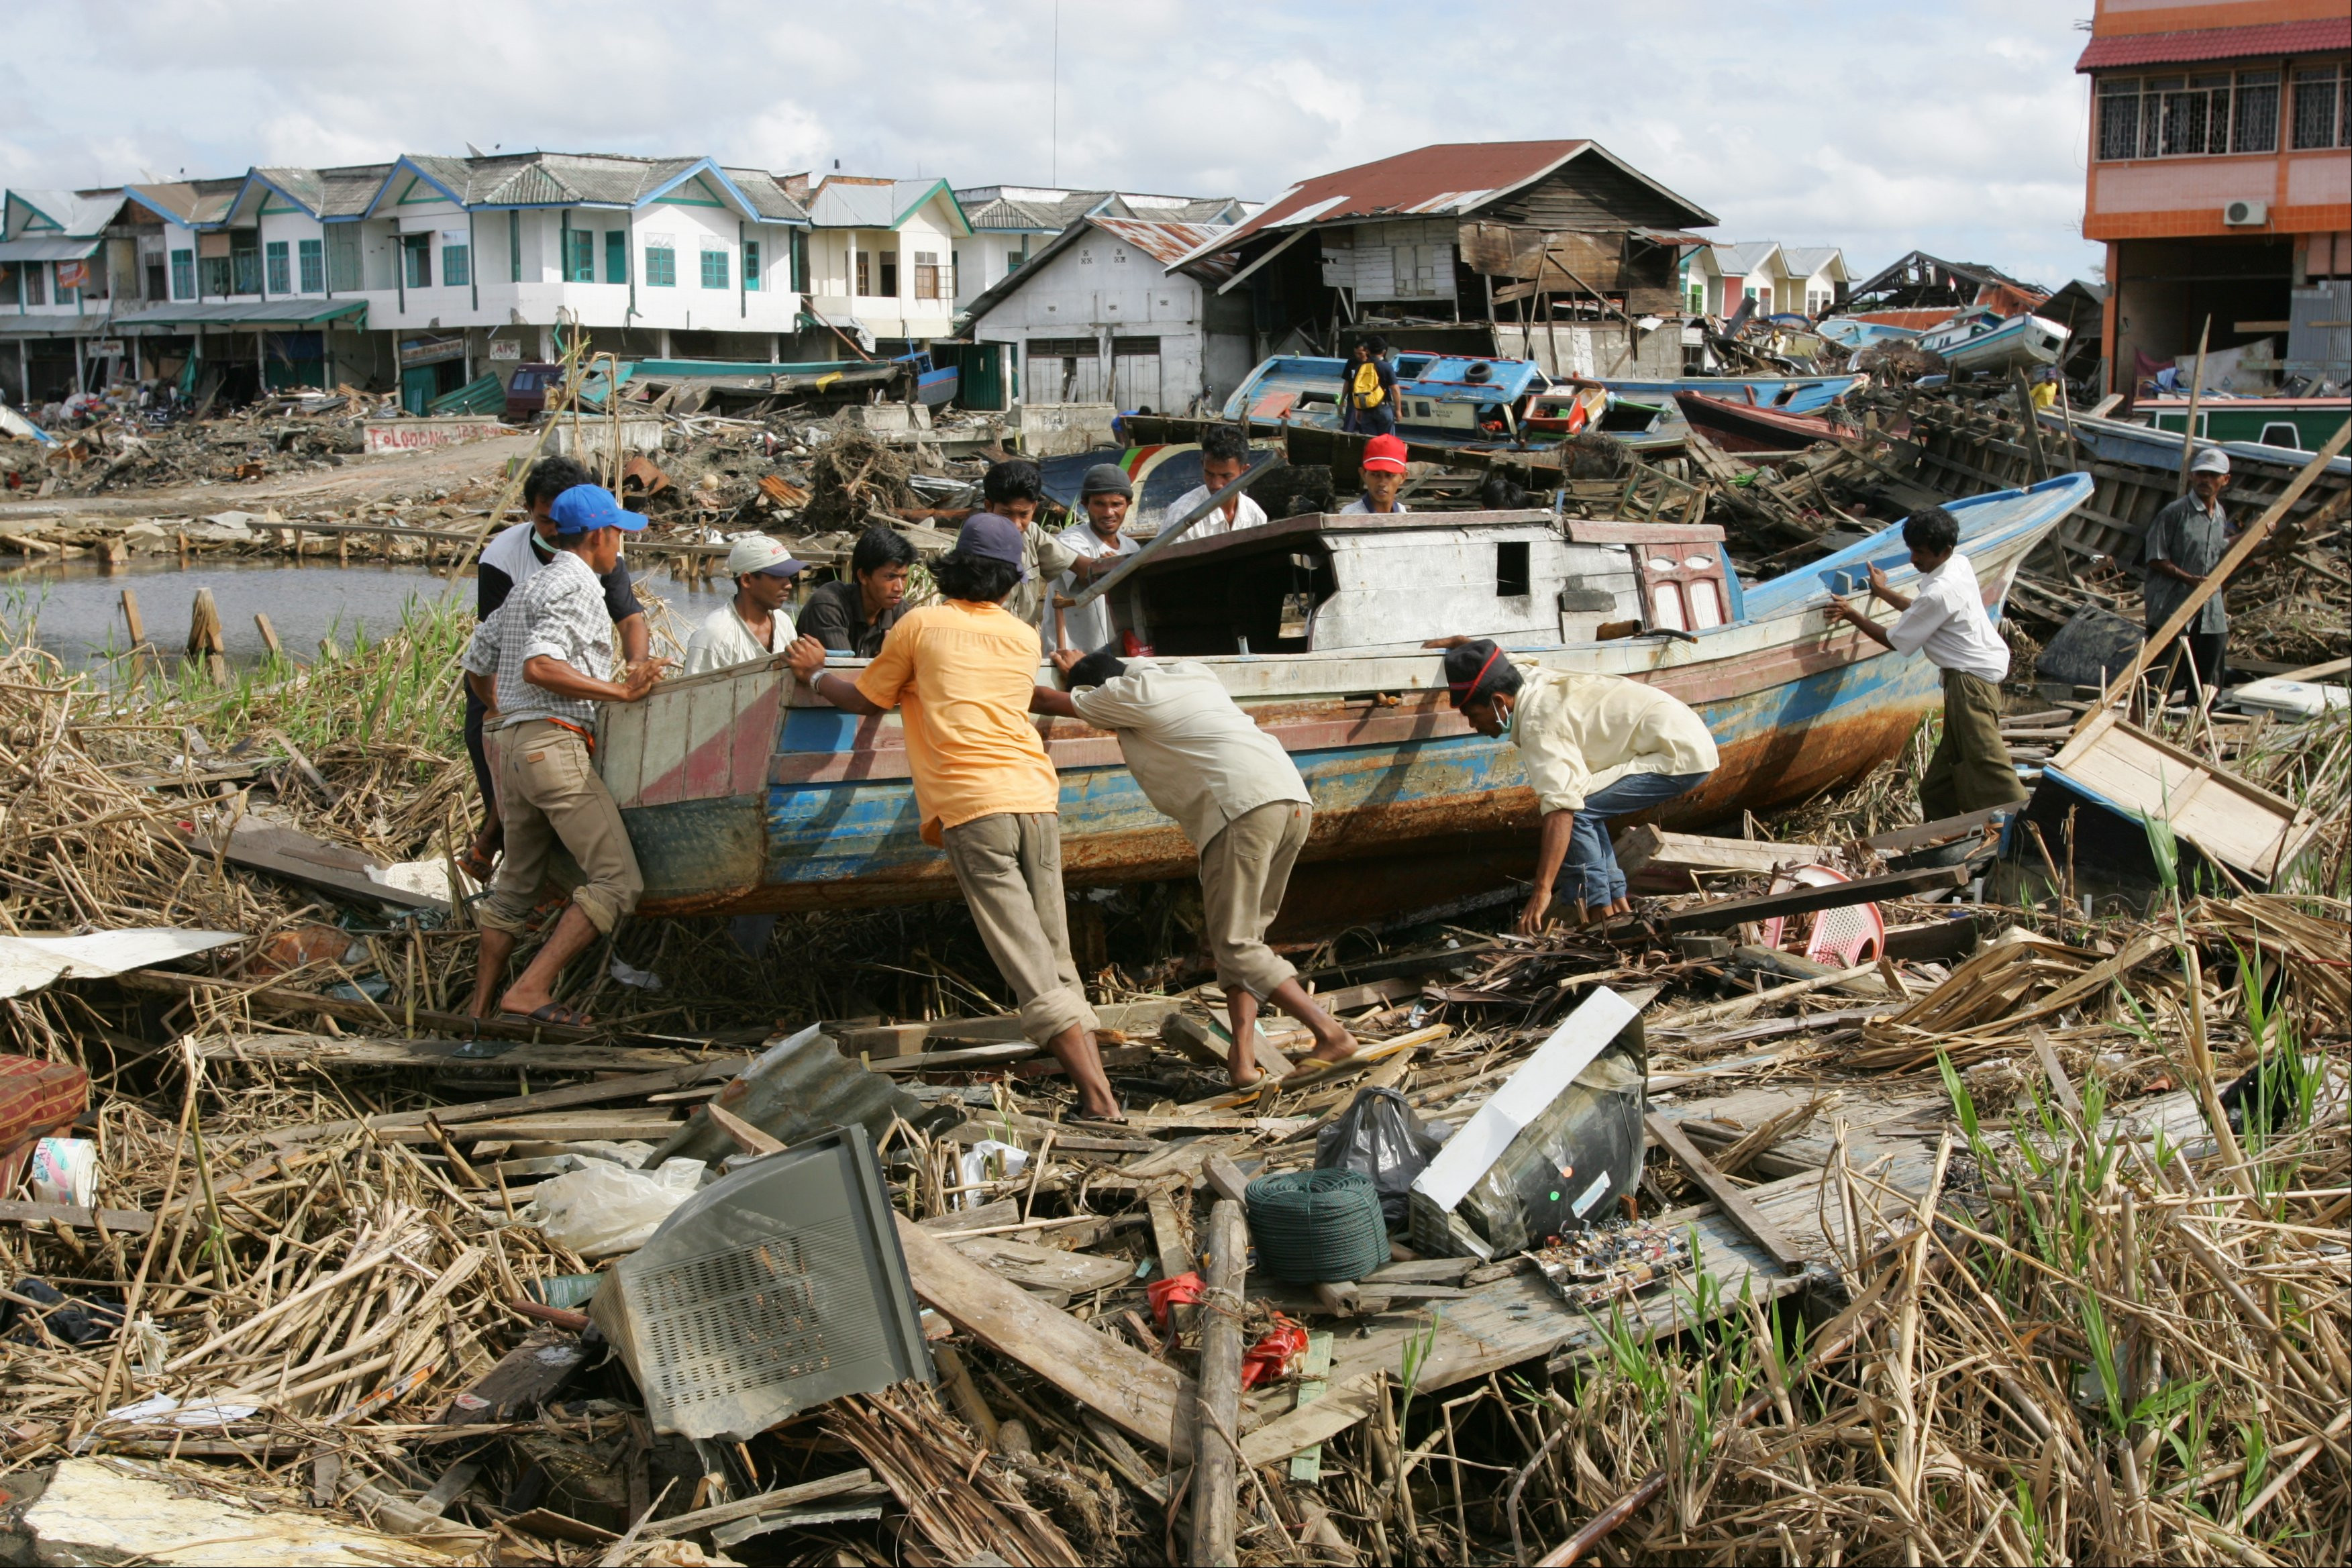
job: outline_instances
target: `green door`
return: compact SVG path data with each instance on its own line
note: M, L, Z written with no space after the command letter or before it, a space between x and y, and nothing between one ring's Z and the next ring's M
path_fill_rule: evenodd
M406 369L402 375L402 405L408 413L417 415L425 414L427 402L438 394L436 366L428 365Z

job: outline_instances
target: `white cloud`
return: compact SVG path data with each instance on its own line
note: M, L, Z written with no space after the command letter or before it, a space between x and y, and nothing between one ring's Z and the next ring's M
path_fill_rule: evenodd
M1307 0L1060 2L1054 0L866 0L856 5L713 0L688 9L650 10L639 0L412 0L398 7L260 11L218 0L93 0L80 7L20 7L0 71L0 176L19 185L99 184L158 173L234 174L257 162L365 162L477 146L710 155L741 165L948 177L961 184L1047 182L1266 198L1299 178L1434 141L1590 136L1721 218L1723 236L1842 244L1860 274L1915 246L2054 283L2087 270L2098 253L2079 238L2085 88L2071 70L2083 37L2050 0L1973 0L1896 9L1850 0L1749 9L1665 0L1612 11L1538 4L1436 9L1389 0L1339 8Z

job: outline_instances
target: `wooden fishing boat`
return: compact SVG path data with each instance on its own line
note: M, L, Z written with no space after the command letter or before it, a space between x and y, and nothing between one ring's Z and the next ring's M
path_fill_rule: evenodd
M1974 371L1997 371L2053 364L2063 353L2070 334L2065 326L2029 313L2004 319L1990 308L1973 305L1956 315L1948 323L1923 334L1916 342L1919 349L1940 355L1952 369Z
M1525 876L1537 812L1513 747L1475 735L1446 704L1439 660L1420 641L1451 632L1493 636L1537 664L1649 680L1696 706L1718 738L1722 768L1659 820L1691 828L1800 801L1894 758L1938 696L1937 673L1921 656L1891 653L1826 615L1829 573L1902 552L1893 528L1789 577L1743 587L1711 525L1566 521L1540 510L1393 516L1303 515L1235 535L1167 542L1109 592L1115 622L1165 655L1200 658L1297 760L1317 804L1316 826L1285 921L1290 930L1337 929L1400 897L1423 908ZM944 857L922 841L898 716L851 716L806 694L778 658L667 683L642 703L604 709L596 764L621 807L646 879L645 914L739 913L884 905L955 896ZM1069 720L1040 720L1060 779L1065 876L1074 889L1191 876L1194 852L1134 784L1114 737ZM2092 489L2080 475L1954 504L1968 551L1996 613L2019 563Z
M1675 399L1687 424L1703 432L1719 447L1731 452L1781 453L1800 451L1817 443L1835 440L1850 432L1822 415L1790 413L1783 410L1754 406L1690 392L1679 392Z
M1811 377L1738 376L1703 376L1655 381L1601 378L1597 382L1622 396L1648 402L1664 402L1685 392L1795 413L1810 413L1830 406L1864 382L1864 376L1840 374Z

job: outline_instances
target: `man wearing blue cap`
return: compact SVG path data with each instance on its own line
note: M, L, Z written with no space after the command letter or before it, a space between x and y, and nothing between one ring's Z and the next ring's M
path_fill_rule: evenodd
M667 661L635 664L621 684L602 677L614 664L613 626L600 579L620 560L623 534L645 526L602 487L580 485L563 492L550 507L557 548L552 557L478 627L463 657L468 685L485 704L506 847L492 893L478 913L481 927L472 1016L488 1016L515 945L527 924L558 841L585 874L531 963L496 1001L499 1012L543 1022L580 1026L589 1019L553 1001L552 987L564 964L635 907L644 883L616 805L592 765L596 703L640 701L658 680Z
M983 512L965 519L955 549L932 563L932 575L946 601L909 612L888 632L878 653L855 682L824 672L826 649L813 637L798 638L786 655L800 678L836 707L865 716L899 709L924 841L943 849L986 948L1015 995L1024 1036L1059 1059L1076 1088L1082 1114L1098 1119L1122 1119L1098 1057L1097 1027L1070 951L1061 874L1057 776L1029 714L1043 647L1037 630L1003 608L1025 571L1024 529L1008 517Z

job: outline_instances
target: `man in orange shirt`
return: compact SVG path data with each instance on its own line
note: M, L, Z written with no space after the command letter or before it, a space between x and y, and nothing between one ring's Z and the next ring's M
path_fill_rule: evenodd
M824 673L825 649L812 637L795 640L787 658L801 679L836 707L864 716L900 708L924 841L943 848L990 955L1015 993L1025 1036L1058 1058L1077 1088L1082 1113L1097 1119L1122 1120L1101 1065L1096 1037L1099 1022L1087 1000L1069 947L1061 873L1057 779L1029 712L1043 650L1038 632L1002 607L1024 576L1022 528L1006 517L981 512L964 521L955 549L933 562L932 574L947 602L911 611L891 628L878 653L856 682Z

